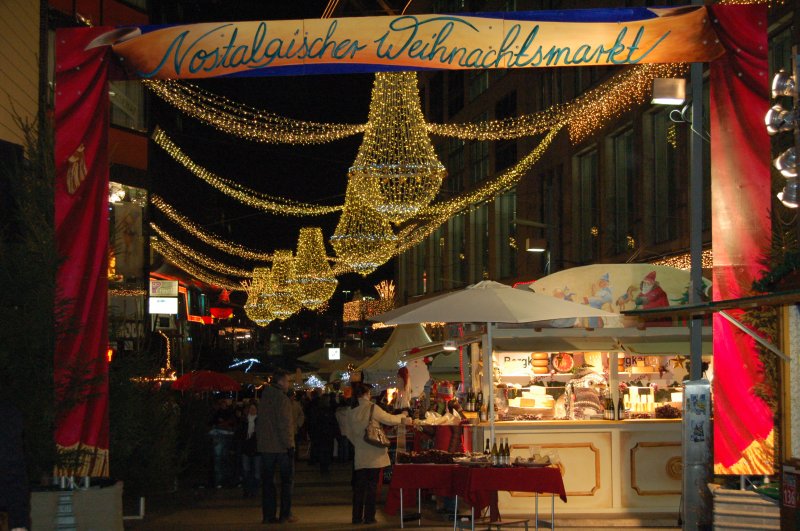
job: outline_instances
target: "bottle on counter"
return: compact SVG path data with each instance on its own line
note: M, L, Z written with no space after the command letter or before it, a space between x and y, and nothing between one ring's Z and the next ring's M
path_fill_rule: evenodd
M622 420L626 417L625 416L624 402L622 398L620 398L617 403L617 409L616 420Z
M492 465L494 466L498 466L500 462L500 457L496 441L495 441L492 446L491 453L492 461Z
M510 450L508 444L508 440L507 436L504 440L502 452L503 460L503 465L506 466L510 465Z
M487 438L484 450L484 454L486 455L490 455L491 453L491 449L490 440L491 439Z
M483 393L481 389L477 394L476 401L476 406L480 411L483 406Z

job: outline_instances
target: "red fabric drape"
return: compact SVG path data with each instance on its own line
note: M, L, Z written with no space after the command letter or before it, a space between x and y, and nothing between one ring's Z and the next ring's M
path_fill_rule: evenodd
M85 51L88 42L109 28L77 28L58 30L56 36L55 155L56 177L55 204L55 226L58 251L62 262L57 272L57 305L62 313L55 357L56 401L62 408L69 404L57 417L55 439L60 450L81 450L82 456L79 467L62 471L79 475L108 476L108 364L106 356L107 342L107 258L109 227L107 204L108 190L108 129L109 123L108 78L110 51L106 46Z
M771 238L770 142L762 119L769 106L766 6L711 6L712 20L727 54L710 64L710 92L712 196L713 300L738 298L749 294L752 283L762 269L758 262ZM772 443L773 417L769 408L754 392L754 387L763 381L763 370L753 340L718 315L713 317L714 377L714 460L716 473L763 474L772 472Z

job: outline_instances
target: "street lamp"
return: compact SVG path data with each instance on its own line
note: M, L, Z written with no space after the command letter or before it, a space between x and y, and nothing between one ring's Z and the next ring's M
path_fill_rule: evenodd
M525 248L527 252L536 253L545 253L545 275L550 275L550 270L551 260L550 251L547 245L547 241L543 238L534 238L536 239L526 238L525 243L526 243Z

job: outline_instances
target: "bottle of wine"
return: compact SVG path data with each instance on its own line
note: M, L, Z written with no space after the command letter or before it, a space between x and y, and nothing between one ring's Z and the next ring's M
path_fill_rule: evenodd
M500 457L496 441L495 441L492 446L491 453L492 461L492 465L494 466L498 466L500 462Z
M508 466L512 465L511 464L511 460L510 449L508 442L508 438L506 438L505 441L504 453L505 455L505 464Z
M617 412L616 419L619 420L623 420L625 417L624 402L621 396L617 404Z
M484 454L486 455L490 455L491 453L491 449L490 440L491 439L487 438L484 450Z
M482 390L480 390L477 395L476 402L476 404L479 410L483 405L483 395Z

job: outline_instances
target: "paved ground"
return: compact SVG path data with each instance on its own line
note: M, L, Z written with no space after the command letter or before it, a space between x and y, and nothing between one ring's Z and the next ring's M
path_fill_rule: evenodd
M378 511L378 524L354 526L350 524L351 510L350 464L334 464L329 476L321 476L318 470L300 462L297 467L293 500L293 511L299 522L282 525L261 525L260 498L243 499L238 489L189 489L180 491L172 496L148 501L146 518L142 521L126 521L127 530L199 531L243 531L267 529L318 530L332 531L362 529L400 529L398 516L390 517ZM673 525L674 519L666 516L650 519L651 527L635 527L642 524L636 521L584 518L556 519L557 528L573 531L607 529L614 527L624 527L626 531L645 529L651 531L680 529L676 527L660 527ZM406 529L442 531L454 527L445 517L437 514L430 502L424 509L423 527L417 527L417 521L407 523Z

